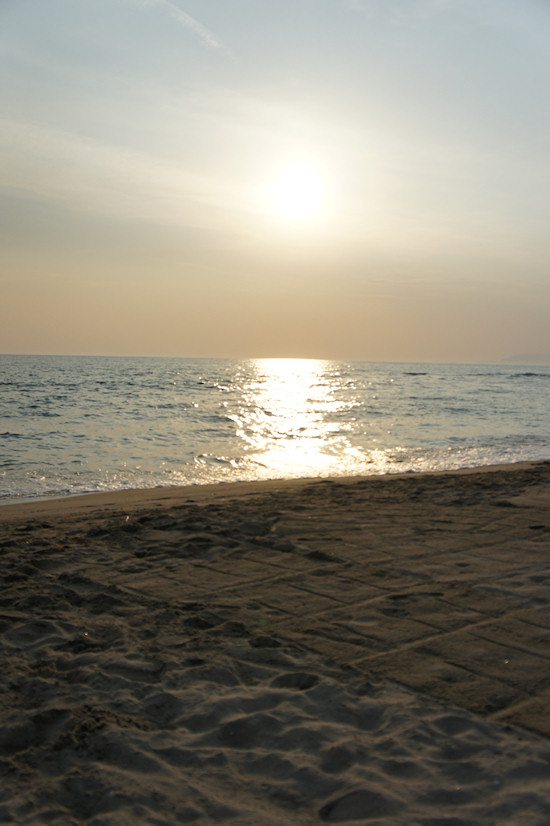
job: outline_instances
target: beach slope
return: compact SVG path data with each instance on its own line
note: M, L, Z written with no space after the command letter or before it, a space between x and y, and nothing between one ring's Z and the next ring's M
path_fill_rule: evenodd
M228 823L243 826L332 823L414 826L470 826L495 823L539 826L550 823L550 462L524 464L459 472L356 479L300 480L122 492L4 506L0 510L1 578L0 823L112 826L126 824Z

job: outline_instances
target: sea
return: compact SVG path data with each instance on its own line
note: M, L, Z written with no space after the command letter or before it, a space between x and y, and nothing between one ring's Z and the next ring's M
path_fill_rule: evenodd
M445 470L550 458L550 367L537 365L376 363L297 359L209 359L6 355L0 357L0 503L5 503L99 491L284 478L366 475Z

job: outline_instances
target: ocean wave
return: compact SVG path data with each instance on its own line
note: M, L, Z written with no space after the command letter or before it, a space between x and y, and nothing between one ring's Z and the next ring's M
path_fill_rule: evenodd
M8 497L56 495L86 491L302 476L365 474L444 469L550 457L548 415L550 392L549 372L541 370L444 365L315 362L314 368L295 375L290 389L281 378L281 365L271 371L269 362L220 360L64 358L1 358L4 392L2 402L2 458L8 463L2 471L2 489Z
M511 378L535 378L550 379L550 373L530 372L524 372L520 373L511 374Z

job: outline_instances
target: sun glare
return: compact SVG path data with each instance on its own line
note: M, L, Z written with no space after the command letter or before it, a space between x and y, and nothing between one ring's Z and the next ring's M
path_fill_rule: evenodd
M320 178L314 167L302 162L297 162L288 165L282 169L273 184L272 189L272 201L278 213L291 220L300 221L311 219L319 212L322 196L322 187Z

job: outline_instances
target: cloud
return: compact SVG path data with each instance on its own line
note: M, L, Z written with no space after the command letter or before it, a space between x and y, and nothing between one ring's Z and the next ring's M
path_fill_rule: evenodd
M174 3L169 0L142 0L142 4L162 7L168 10L173 17L186 28L195 34L203 44L212 49L227 53L227 50L214 34L198 20L182 10Z
M45 202L81 213L107 215L121 219L146 221L166 225L211 227L213 213L231 210L231 193L226 192L215 175L175 161L170 162L147 152L88 139L70 132L21 122L0 119L0 153L9 160L0 185L0 193L15 194L40 202Z
M170 9L173 16L187 28L194 32L204 44L211 48L218 50L224 50L224 48L212 32L197 20L185 12L181 10L173 3L168 0L157 0Z

